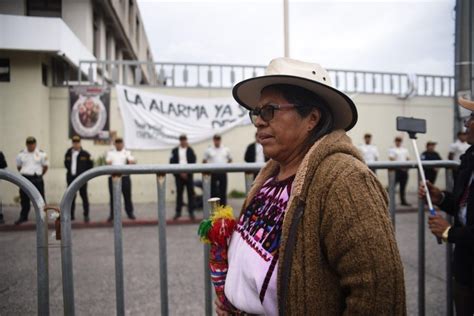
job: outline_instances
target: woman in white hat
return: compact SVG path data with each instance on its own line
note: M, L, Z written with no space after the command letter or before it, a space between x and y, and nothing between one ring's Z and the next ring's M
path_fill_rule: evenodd
M282 315L337 315L341 314L388 315L402 315L406 314L403 269L388 213L386 192L369 169L345 132L353 127L357 120L357 111L351 99L331 86L329 73L318 65L285 58L272 60L266 71L266 75L242 81L233 88L233 97L250 112L250 117L257 130L257 137L263 148L265 156L271 158L258 175L245 202L229 247L229 268L225 284L225 293L230 306L249 314ZM217 315L228 315L230 308L216 301Z

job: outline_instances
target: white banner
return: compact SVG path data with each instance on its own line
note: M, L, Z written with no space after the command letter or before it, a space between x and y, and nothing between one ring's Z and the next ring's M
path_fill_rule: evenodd
M216 133L223 133L237 126L250 123L248 111L242 107L232 98L195 98L179 97L147 92L125 86L117 85L116 89L119 106L124 125L124 139L125 145L128 149L149 150L167 149L177 146L179 135L186 134L191 144L210 139Z

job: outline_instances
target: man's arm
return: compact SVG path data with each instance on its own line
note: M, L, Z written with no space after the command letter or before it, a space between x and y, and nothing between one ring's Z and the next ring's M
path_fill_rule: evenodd
M189 163L194 163L192 164L196 163L197 159L197 158L193 149L191 148L189 148L190 154L191 157L189 158L191 158Z
M227 147L227 155L228 163L231 163L232 162L232 158L230 152L230 151Z
M17 170L20 172L22 165L21 154L18 154L16 158L16 162Z
M7 167L7 163L3 153L1 151L0 154L0 169L3 169Z
M247 146L244 156L244 161L247 162L254 162L253 156L252 153L252 149L256 147L255 146L254 144L251 144Z
M173 148L171 152L170 161L169 159L170 164L177 164L179 159L178 157L177 159L177 149L175 148Z

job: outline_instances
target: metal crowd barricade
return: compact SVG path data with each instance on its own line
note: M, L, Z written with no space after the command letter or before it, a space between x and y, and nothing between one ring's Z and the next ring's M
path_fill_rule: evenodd
M425 226L426 222L424 201L418 199L418 298L418 315L425 315ZM394 228L396 227L395 215L396 203L395 198L396 194L395 169L403 168L412 169L417 169L417 165L416 161L398 162L381 162L368 163L370 169L374 170L381 169L387 169L389 182L389 208ZM453 245L447 242L446 247L446 315L453 316L452 291L452 274L451 270L452 254ZM437 168L445 168L446 174L446 190L451 191L454 184L452 170L460 165L458 162L450 161L422 161L423 166ZM451 216L447 216L448 220L452 222ZM418 183L422 179L418 177Z
M248 192L253 181L253 173L259 170L264 164L250 163L245 164L229 164L225 165L207 164L181 165L139 165L117 166L104 166L92 169L80 175L68 188L63 196L60 206L61 212L61 248L64 315L75 315L74 299L73 269L70 212L73 198L77 191L88 181L98 176L107 175L113 176L112 184L113 192L114 233L116 296L117 315L124 315L125 310L124 303L123 260L121 210L121 182L120 175L143 174L155 174L157 178L159 251L161 315L169 315L168 302L166 228L166 213L165 204L166 182L165 174L188 173L203 173L203 215L206 219L211 211L207 201L210 197L210 172L245 172L246 191ZM424 203L418 202L418 209L418 262L418 299L419 315L425 315L425 224L426 220ZM388 162L370 162L369 167L374 170L387 168L389 181L389 209L392 222L395 228L395 179L394 170L398 168L417 168L416 162ZM209 253L209 245L204 245L205 315L212 315L212 289L208 267ZM448 190L453 183L451 169L458 166L458 162L448 161L425 161L422 165L446 169L446 181ZM448 243L446 247L447 259L447 276L446 280L447 292L447 315L452 315L452 306L451 299L452 295L451 274L450 264L451 260L452 247Z
M35 210L36 226L36 237L37 259L37 311L38 315L49 315L49 281L48 258L48 230L47 215L45 211L45 203L40 193L32 183L18 173L14 173L8 170L0 170L0 179L5 180L16 185L27 194L31 201Z
M120 175L143 174L156 174L157 180L158 212L159 251L161 315L169 315L168 302L166 228L166 211L165 204L166 182L165 174L186 173L203 173L203 218L209 217L210 209L207 201L210 197L210 172L245 172L246 189L249 189L253 180L253 173L259 170L264 164L229 164L225 165L207 164L195 164L193 165L139 165L117 166L104 166L91 169L77 177L66 190L60 203L61 215L61 250L64 314L71 316L75 314L74 299L73 268L71 230L71 211L72 199L80 188L88 181L98 176L107 175L112 175L114 226L115 275L116 283L116 301L117 315L124 315L125 311L124 303L123 258L121 213L121 182ZM205 300L206 315L212 315L212 290L208 266L209 256L209 247L204 245Z

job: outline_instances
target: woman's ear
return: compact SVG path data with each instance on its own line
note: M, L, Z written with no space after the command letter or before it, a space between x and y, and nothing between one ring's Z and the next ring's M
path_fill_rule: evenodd
M318 124L321 118L321 113L318 109L314 109L309 115L309 121L308 132L312 131Z

